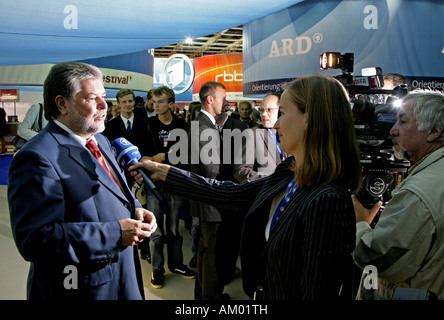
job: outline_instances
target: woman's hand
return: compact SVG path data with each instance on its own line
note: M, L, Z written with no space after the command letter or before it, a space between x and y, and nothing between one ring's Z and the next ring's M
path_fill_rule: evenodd
M165 181L169 170L170 169L170 165L160 163L148 160L143 160L129 167L132 176L136 179L139 184L142 184L143 180L142 175L137 172L137 169L143 169L151 173L150 178L154 181Z

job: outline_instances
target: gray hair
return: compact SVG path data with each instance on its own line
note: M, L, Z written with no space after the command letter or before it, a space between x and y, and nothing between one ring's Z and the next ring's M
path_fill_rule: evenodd
M414 113L416 120L418 131L441 130L441 136L435 141L444 142L444 93L438 91L417 89L411 92L405 97L403 99L403 103L412 103Z
M102 79L103 77L102 72L96 67L89 64L78 62L65 62L54 65L51 69L44 83L44 87L43 91L44 101L45 118L49 121L57 118L61 114L55 102L55 98L60 95L68 99L72 99L81 89L81 83L83 80L94 79Z

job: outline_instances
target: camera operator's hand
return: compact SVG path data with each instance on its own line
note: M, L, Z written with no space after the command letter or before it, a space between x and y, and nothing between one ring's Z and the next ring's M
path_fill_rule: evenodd
M383 202L379 201L369 210L362 206L362 205L355 195L352 195L352 199L354 207L355 214L356 220L357 223L363 221L367 222L370 225L373 220L379 211L380 208Z

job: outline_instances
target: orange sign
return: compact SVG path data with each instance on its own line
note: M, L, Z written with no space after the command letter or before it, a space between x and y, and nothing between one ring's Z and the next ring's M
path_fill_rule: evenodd
M205 82L212 81L220 82L226 87L227 97L242 96L243 88L243 66L242 53L238 54L227 54L213 55L195 58L193 62L195 71L195 77L193 85L193 96L198 94L201 87Z

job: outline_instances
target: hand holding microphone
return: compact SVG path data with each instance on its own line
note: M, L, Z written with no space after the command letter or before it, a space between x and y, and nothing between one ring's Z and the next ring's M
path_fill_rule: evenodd
M132 166L138 163L141 158L141 155L137 147L135 146L126 139L122 137L114 140L111 144L112 149L116 157L117 161L123 168L127 169ZM140 166L136 170L142 177L145 184L148 188L159 201L164 201L163 197L158 190L150 178L144 172Z
M151 172L151 180L156 181L165 181L170 167L170 165L160 163L149 160L144 160L139 162L134 165L130 166L131 174L140 184L144 181L142 176L138 173L137 169L142 168L147 171Z

